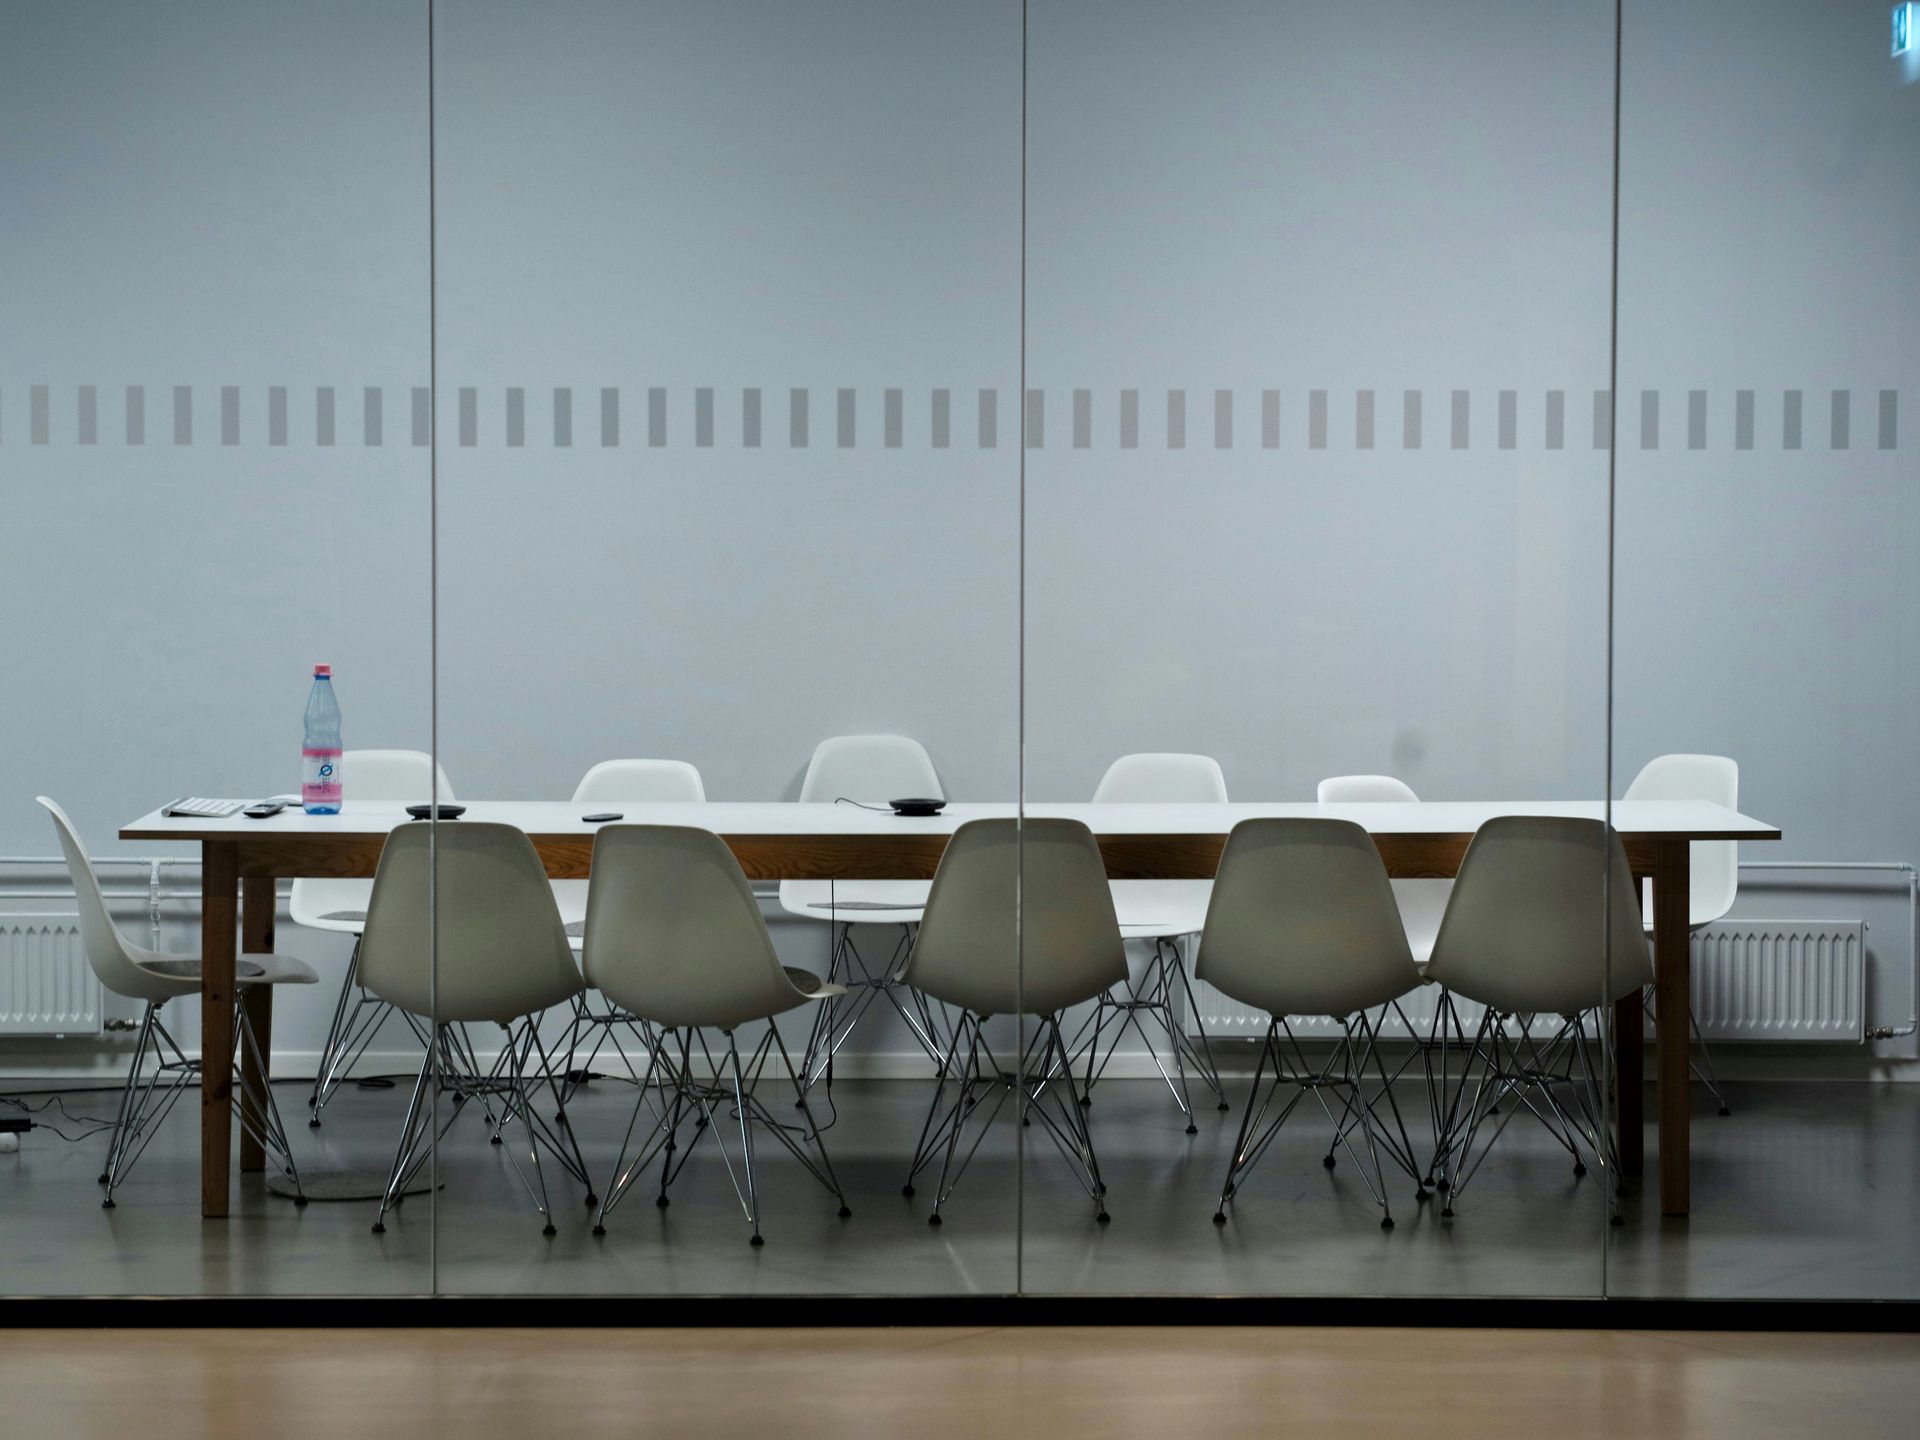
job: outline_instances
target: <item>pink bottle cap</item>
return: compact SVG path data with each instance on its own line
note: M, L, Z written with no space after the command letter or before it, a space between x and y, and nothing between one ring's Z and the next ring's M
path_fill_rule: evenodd
M313 672L316 677L331 677L332 673L332 669L331 665L325 664L316 664Z

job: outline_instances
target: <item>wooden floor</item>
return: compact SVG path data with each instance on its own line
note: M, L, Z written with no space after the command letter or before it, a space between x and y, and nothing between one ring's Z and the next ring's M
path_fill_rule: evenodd
M169 1437L328 1437L332 1440L640 1436L943 1437L1245 1437L1286 1432L1346 1435L1628 1437L1912 1436L1920 1431L1920 1337L1575 1331L1131 1328L616 1331L514 1330L0 1331L0 1434L153 1440Z

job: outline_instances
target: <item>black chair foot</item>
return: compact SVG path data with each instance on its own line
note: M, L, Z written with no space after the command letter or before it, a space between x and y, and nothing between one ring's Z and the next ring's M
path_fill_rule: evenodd
M110 1197L102 1202L101 1208L109 1210L116 1208L116 1202Z
M1110 1215L1104 1208L1097 1213L1095 1218L1097 1223L1104 1225L1110 1223Z
M1217 1105L1217 1110L1224 1113L1230 1109L1229 1103L1222 1099Z
M764 1239L760 1234L756 1233L750 1237L750 1246L757 1248L764 1245Z
M585 1206L590 1209L594 1208L598 1202L598 1197L594 1194L590 1192L585 1196Z
M490 1137L490 1143L497 1146L503 1144L503 1138L496 1134Z
M903 1197L911 1199L916 1193L915 1187L910 1183L902 1186L901 1191Z
M1587 1173L1587 1168L1583 1162L1576 1162L1573 1168L1573 1173L1576 1178L1584 1177Z
M1450 1189L1450 1180L1442 1176L1434 1187L1441 1193L1447 1193Z
M1423 1187L1416 1190L1416 1194L1415 1198L1417 1202L1425 1202L1430 1198L1431 1192Z
M109 1176L103 1171L97 1178L97 1183L104 1186L109 1182Z
M1084 1094L1079 1097L1078 1102L1081 1107L1089 1107L1092 1102L1090 1094Z
M669 1207L670 1203L670 1197L663 1193L656 1197L656 1206L663 1209Z
M1442 1208L1441 1215L1443 1219L1450 1219L1454 1218L1454 1211L1450 1204Z
M1423 1178L1421 1183L1425 1188L1430 1189L1435 1188L1435 1178L1430 1174Z
M309 1204L309 1199L303 1194L299 1194L294 1197L294 1202L297 1208L304 1208Z
M310 1118L308 1122L309 1128L320 1128L322 1123L319 1117L316 1115Z
M1336 1160L1334 1154L1330 1153L1323 1157L1323 1167L1330 1170L1336 1168Z
M1610 1224L1615 1227L1624 1226L1625 1222L1625 1216L1621 1213L1617 1211L1610 1216Z
M1227 1218L1223 1210L1217 1210L1213 1216L1213 1224L1220 1226L1224 1226L1227 1222Z
M936 1211L928 1217L928 1224L933 1227L939 1227L942 1223L942 1218Z
M596 1224L592 1230L592 1234L598 1237L602 1237L607 1233L604 1224Z
M843 1203L839 1208L838 1213L839 1218L845 1219L850 1217L852 1213L850 1208Z
M1198 1133L1198 1126L1190 1122L1185 1131L1186 1134L1193 1135Z
M1720 1117L1727 1117L1731 1115L1730 1108L1722 1104L1717 1112Z
M1392 1231L1395 1227L1395 1223L1391 1216L1384 1216L1380 1223L1380 1227L1385 1231Z
M557 1234L557 1227L550 1222L543 1227L542 1234L549 1237Z
M371 1228L373 1234L384 1234L386 1230L383 1222L377 1220Z

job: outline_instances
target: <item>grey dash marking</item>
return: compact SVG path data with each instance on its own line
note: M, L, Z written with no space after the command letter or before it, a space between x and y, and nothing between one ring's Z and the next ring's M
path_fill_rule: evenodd
M904 392L898 388L888 388L883 391L883 447L895 450L902 447L904 438Z
M1166 427L1166 445L1168 449L1184 449L1186 444L1186 393L1184 389L1171 389L1167 392Z
M46 385L33 385L30 390L30 444L43 446L49 444L50 420L50 388Z
M1497 432L1497 445L1500 450L1514 450L1517 445L1517 391L1509 389L1498 391Z
M951 390L944 388L937 388L932 391L930 413L930 434L933 448L940 449L951 448Z
M525 387L508 387L505 396L505 425L506 445L510 448L523 448L525 443Z
M331 447L335 442L335 391L333 387L320 387L316 390L315 407L315 429L317 445Z
M1217 389L1214 396L1214 445L1216 449L1231 449L1233 445L1233 391L1226 389Z
M796 387L789 390L789 448L808 448L810 419L809 410L809 393L806 388Z
M1845 450L1850 448L1850 406L1851 392L1846 390L1834 390L1831 395L1830 448L1834 450Z
M288 391L286 386L271 386L268 392L268 444L273 447L285 447L288 443Z
M759 448L762 443L762 390L757 387L748 387L742 391L742 444L744 448Z
M1660 443L1660 396L1658 390L1644 390L1641 397L1640 448L1644 450L1658 450Z
M1362 450L1374 449L1375 437L1375 392L1369 388L1355 392L1355 448Z
M1688 450L1705 450L1707 442L1707 407L1708 399L1706 390L1689 390L1688 405Z
M1802 444L1802 426L1803 392L1797 389L1784 392L1782 416L1782 448L1788 450L1799 450Z
M93 385L84 385L79 388L77 414L77 440L81 446L90 446L98 443L98 396L97 387Z
M713 387L695 387L695 448L712 448L714 444L714 410L715 392Z
M146 436L145 405L145 387L140 385L128 385L125 392L126 443L131 446L144 445Z
M412 388L411 403L411 444L416 447L428 447L432 440L432 407L430 386L417 386Z
M1262 449L1278 449L1280 441L1281 397L1278 389L1263 389L1262 394Z
M1750 389L1737 390L1735 397L1734 442L1736 450L1752 450L1754 446L1755 422L1755 392Z
M997 391L992 389L981 389L978 393L978 448L988 449L997 447Z
M1451 426L1450 445L1452 449L1461 450L1469 448L1470 430L1470 392L1466 390L1453 390L1451 397Z
M1592 448L1596 450L1606 450L1611 448L1613 441L1612 392L1602 389L1593 392Z
M1119 395L1119 444L1122 449L1137 449L1139 441L1139 393L1137 389L1123 389Z
M1072 444L1074 449L1089 449L1092 443L1092 392L1088 389L1077 389L1073 391Z
M552 421L553 445L557 448L570 448L573 442L572 391L570 387L556 387L553 392Z
M649 387L647 392L648 444L650 448L662 448L668 443L668 397L665 387ZM618 391L602 389L602 404L603 446L618 445ZM612 440L607 439L608 395L612 395Z
M192 386L181 385L173 387L173 437L175 446L188 446L192 444L193 422L192 399Z
M836 442L838 448L848 449L856 447L856 391L852 388L841 387L836 392Z
M1045 419L1044 390L1030 387L1025 394L1024 434L1026 447L1030 449L1044 448L1045 439Z
M1565 438L1565 392L1561 390L1549 390L1546 394L1545 419L1544 427L1545 445L1548 450L1560 450L1564 448Z
M602 387L600 394L600 420L601 444L603 448L619 447L621 431L620 394L618 387Z
M1309 391L1309 448L1318 450L1327 448L1327 391L1322 388Z
M382 387L370 386L363 389L363 444L369 447L381 447L384 442L384 392Z
M1409 390L1403 393L1403 448L1407 450L1420 450L1423 442L1423 391Z
M236 386L223 386L220 393L221 441L222 446L237 446L240 442L240 388Z
M475 447L478 442L477 387L459 387L458 392L458 431L457 442L460 447Z
M1878 449L1887 450L1897 449L1897 415L1898 391L1890 389L1884 389L1879 392L1878 405Z

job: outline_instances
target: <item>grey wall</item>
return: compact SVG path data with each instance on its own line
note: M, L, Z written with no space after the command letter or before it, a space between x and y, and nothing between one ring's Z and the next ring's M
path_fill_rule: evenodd
M437 8L439 721L442 757L463 794L561 794L599 757L667 753L697 762L715 798L789 797L818 738L871 728L919 735L958 796L1013 794L1023 738L1028 795L1084 797L1114 754L1158 747L1216 753L1241 798L1304 798L1327 772L1390 769L1430 797L1600 795L1606 785L1607 451L1594 443L1594 396L1608 387L1612 5L1034 3L1029 24L1023 314L1020 6L444 3ZM103 852L120 820L176 792L260 793L289 786L307 665L336 664L351 744L425 745L429 722L428 455L413 443L412 391L427 381L425 28L410 9L15 3L0 18L0 499L7 537L0 853L51 849L33 793L59 793ZM1659 750L1709 748L1742 758L1748 808L1787 829L1781 857L1916 858L1920 777L1902 737L1914 701L1911 458L1920 439L1910 255L1920 191L1913 146L1916 95L1885 59L1883 5L1750 4L1737 27L1706 2L1626 7L1613 788ZM1876 1018L1905 1016L1904 910L1876 896L1831 891L1745 900L1773 915L1830 906L1874 921ZM325 996L309 997L276 1037L291 1052L317 1047ZM1878 449L1880 390L1900 392L1898 448ZM126 443L124 387L145 386L146 442ZM1803 390L1802 448L1782 448L1783 392ZM1831 391L1851 395L1849 447L1832 448ZM1736 448L1737 391L1755 392L1752 448ZM191 385L191 443L174 443L176 385ZM1704 446L1689 449L1689 391L1707 392ZM221 386L239 387L236 443L224 443ZM1023 377L1044 424L1020 447ZM275 444L270 386L287 387L286 443ZM81 444L81 386L95 386L94 443ZM1640 429L1645 390L1660 395L1657 446ZM792 390L806 391L806 445L789 428ZM818 927L792 926L782 943L813 957ZM380 390L380 444L364 429L366 388ZM320 387L334 386L332 444L321 444Z

